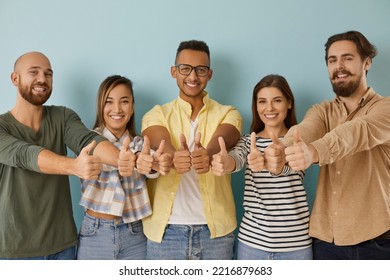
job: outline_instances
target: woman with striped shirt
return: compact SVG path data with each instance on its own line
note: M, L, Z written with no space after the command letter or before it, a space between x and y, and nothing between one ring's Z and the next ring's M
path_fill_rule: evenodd
M263 158L264 150L270 145L280 145L281 141L289 128L297 123L295 112L294 97L290 88L285 78L279 75L268 75L259 81L253 90L252 105L252 115L251 134L242 136L236 146L228 154L226 150L222 139L220 140L221 152L213 157L212 164L212 170L217 175L240 171L246 163L244 200L243 204L244 214L240 226L238 236L237 259L312 259L312 241L308 234L309 220L309 209L303 184L304 172L293 171L287 164L280 170L274 170L272 162L268 162Z

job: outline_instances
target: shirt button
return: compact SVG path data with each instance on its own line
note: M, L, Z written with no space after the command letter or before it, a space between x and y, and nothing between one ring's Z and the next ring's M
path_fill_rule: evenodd
M337 171L337 175L340 175L342 173L339 171Z

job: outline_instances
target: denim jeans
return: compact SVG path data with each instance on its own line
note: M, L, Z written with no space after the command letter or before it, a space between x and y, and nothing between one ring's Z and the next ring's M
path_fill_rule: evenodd
M125 260L129 259L138 260L145 259L146 255L146 238L143 232L142 222L138 221L131 223L124 223L122 219L110 220L99 219L86 214L85 215L80 229L79 240L79 244L77 252L77 259L88 260Z
M294 251L284 252L271 252L265 251L251 247L242 242L238 240L237 251L237 259L240 260L312 260L313 258L312 246L302 249Z
M317 239L314 239L313 243L314 259L319 260L390 260L390 239L375 239L363 242L356 245L348 246L340 246Z
M75 260L76 252L76 246L73 246L56 253L45 256L28 257L20 258L0 258L0 260Z
M147 242L147 259L154 260L229 260L233 258L234 234L232 233L225 236L211 239L210 236L210 232L207 225L168 225L165 230L162 242L160 243L154 242L148 239Z

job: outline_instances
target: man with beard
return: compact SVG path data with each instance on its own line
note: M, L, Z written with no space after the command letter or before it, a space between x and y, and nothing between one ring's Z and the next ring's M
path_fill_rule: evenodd
M326 55L325 57L329 75L336 97L332 102L325 101L312 107L306 114L302 122L289 130L284 143L288 147L284 150L281 142L275 141L274 145L266 151L266 159L277 167L287 162L294 170L304 170L314 163L319 164L320 168L315 200L312 212L309 233L314 239L313 247L315 259L390 259L390 108L390 98L381 96L367 85L366 75L377 52L376 48L360 33L355 30L331 36L325 45Z
M77 233L73 217L68 175L73 175L86 179L96 179L100 171L101 164L118 165L119 150L107 140L86 128L76 113L67 108L58 106L43 106L50 96L52 91L53 72L48 58L40 52L33 52L22 55L15 63L14 71L11 75L11 79L17 90L16 104L12 110L0 116L0 259L74 259L77 240ZM79 156L75 158L67 157L67 147L74 151ZM133 163L128 159L129 167Z

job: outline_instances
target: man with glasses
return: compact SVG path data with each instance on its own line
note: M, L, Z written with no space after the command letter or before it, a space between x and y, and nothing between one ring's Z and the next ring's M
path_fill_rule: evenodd
M152 148L158 148L161 141L165 140L165 151L171 156L172 168L164 175L148 181L149 191L153 209L153 215L144 220L144 232L148 238L147 249L147 259L232 259L233 255L234 233L236 226L236 213L229 175L219 177L214 175L209 169L212 155L219 152L218 138L223 137L228 148L234 146L240 137L241 132L242 120L239 112L231 106L222 105L211 99L205 89L213 73L210 67L210 54L208 46L202 41L191 40L183 42L179 45L176 56L175 65L171 67L171 76L176 79L179 90L179 98L161 106L157 105L144 115L142 122L143 135L149 136Z

